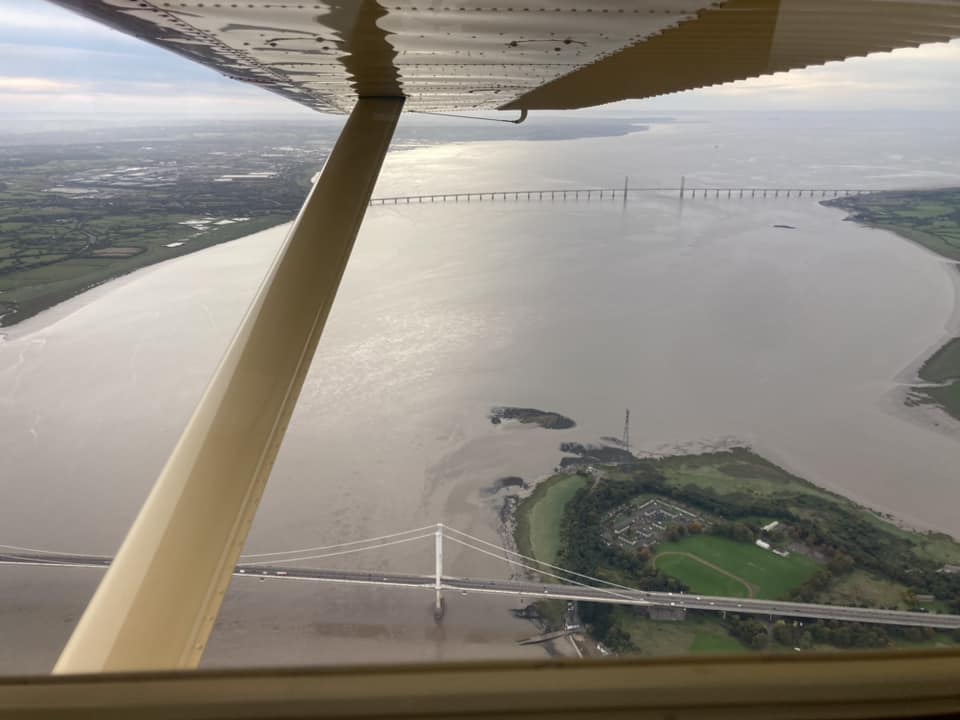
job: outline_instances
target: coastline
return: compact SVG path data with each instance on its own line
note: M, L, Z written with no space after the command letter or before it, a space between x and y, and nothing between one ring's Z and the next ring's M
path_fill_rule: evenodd
M624 464L596 465L589 454L541 479L514 504L509 528L518 552L592 576L644 589L666 590L679 581L681 592L727 595L731 577L751 595L830 604L890 607L926 612L956 612L956 595L948 588L960 581L951 574L960 559L960 544L948 534L910 530L892 518L793 474L746 447L712 453L682 454ZM924 642L947 647L960 642L959 634L906 631L868 631L852 641L837 633L829 622L814 622L802 633L779 621L780 632L752 637L740 631L753 620L693 611L671 618L584 606L578 611L592 641L620 653L669 654L723 651L782 650L798 645L806 649L901 646L906 643ZM677 526L677 516L653 522L639 514L651 501L685 514L690 530ZM544 602L536 604L537 618L550 630L563 626L563 609ZM624 519L636 514L635 525L623 526ZM662 568L656 563L659 557L671 560Z
M932 361L945 352L950 345L960 341L960 249L954 241L955 231L949 227L931 226L925 228L923 223L944 217L936 213L937 205L923 205L937 200L942 207L952 207L953 194L960 196L960 190L948 188L870 193L863 196L850 196L821 202L822 206L844 210L848 215L843 219L874 230L889 232L936 257L945 267L954 287L953 311L944 328L944 335L933 345L925 350L895 378L902 386L895 391L900 407L907 410L901 415L934 431L949 433L951 427L960 421L960 366L950 368L946 375L936 378L924 377ZM930 392L934 389L947 392Z
M10 325L0 326L0 343L15 340L45 329L110 293L185 258L226 246L232 243L257 237L288 226L290 221L270 226L230 240L198 248L142 266L125 273L119 274L85 289Z
M7 329L16 327L36 316L47 312L91 291L149 268L214 247L232 242L286 224L291 221L278 222L276 217L268 216L242 223L247 227L236 224L217 228L218 236L210 238L198 237L175 247L164 247L164 256L145 250L132 257L130 265L116 264L102 268L104 277L82 285L68 286L37 301L21 302L14 301L14 307L10 308L0 292L0 333ZM11 322L4 321L12 315L15 319Z

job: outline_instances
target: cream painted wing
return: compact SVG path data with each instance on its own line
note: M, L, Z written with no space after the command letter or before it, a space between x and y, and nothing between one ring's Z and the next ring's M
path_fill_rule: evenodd
M132 0L56 0L58 3L216 69L230 77L265 87L315 109L328 112L347 112L358 97L407 97L407 110L530 109L569 109L669 93L960 36L960 0L467 0L326 0L322 2L168 2Z

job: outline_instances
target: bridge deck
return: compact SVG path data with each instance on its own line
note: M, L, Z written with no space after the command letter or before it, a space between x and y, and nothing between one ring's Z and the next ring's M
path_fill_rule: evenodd
M443 590L464 593L498 594L532 598L680 608L724 613L729 612L777 617L824 619L854 622L949 629L960 629L960 615L915 612L766 600L633 590L517 580L479 579L444 576L441 580ZM435 591L435 579L433 575L302 568L285 565L240 564L235 569L235 576L289 580L408 587ZM0 565L31 565L35 566L107 568L111 558L87 555L12 553L0 553Z
M387 205L428 203L501 201L614 200L619 199L625 202L633 194L655 193L672 194L682 198L724 198L728 199L765 198L834 197L865 194L874 191L858 188L808 188L710 187L686 187L670 187L531 189L479 192L460 192L371 198L370 205Z

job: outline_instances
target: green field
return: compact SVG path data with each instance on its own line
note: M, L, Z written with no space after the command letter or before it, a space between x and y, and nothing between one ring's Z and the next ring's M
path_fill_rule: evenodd
M763 496L772 496L785 492L810 494L833 500L841 498L791 474L746 449L736 448L729 451L691 455L671 456L656 461L657 467L672 485L679 487L689 484L711 489L722 494L742 492Z
M771 497L793 507L806 495L830 502L833 507L854 513L883 532L912 543L918 555L946 564L960 564L960 545L949 536L936 533L922 534L903 529L882 517L840 496L793 475L744 448L735 448L729 451L668 457L656 461L657 467L672 485L678 487L690 485L712 490L722 495L742 493L757 497Z
M934 190L878 192L826 201L824 205L842 208L851 212L851 218L858 222L883 229L890 230L943 256L955 260L960 260L960 187Z
M793 589L801 585L817 571L819 566L808 558L796 554L783 558L759 547L715 536L702 535L685 538L677 542L660 544L657 549L658 556L657 567L687 583L693 591L705 594L726 594L718 591L722 587L728 587L734 580L688 559L682 563L668 563L665 567L659 557L663 553L686 553L706 561L741 579L755 588L755 597L769 599L783 598ZM735 596L745 596L743 585L739 584L739 591ZM708 575L702 570L710 570Z
M935 403L939 405L949 414L955 418L960 419L960 338L954 338L935 353L925 362L918 373L920 378L926 382L939 383L945 383L944 387L933 387L915 388L915 392L925 396Z
M168 128L152 133L149 147L125 139L126 129L91 142L62 143L54 142L0 147L0 326L12 325L85 290L145 266L225 242L289 221L296 213L311 185L310 178L326 154L316 128L264 128L258 124L223 134ZM269 177L220 181L227 174L268 171ZM265 150L280 145L299 148L297 152L266 155Z
M559 474L542 483L517 509L516 541L521 551L553 562L559 556L576 571L645 589L711 595L948 612L957 612L958 578L942 571L943 564L960 565L960 544L945 534L910 531L865 508L793 475L747 449L737 448L726 451L664 458L625 465L594 465L593 477ZM603 612L593 609L582 616L592 635L616 651L656 655L698 652L727 652L766 647L768 635L762 620L688 612L683 622L653 621L623 607ZM888 631L866 627L848 631L825 624L810 623L785 633L777 629L770 650L899 646L904 638L913 643L950 644L960 639L944 633ZM666 527L665 532L676 541L660 542L652 549L611 542L607 529L624 508L655 496L702 513L703 523ZM754 544L756 537L765 537L776 547L798 547L785 559ZM561 604L546 614L555 627L561 620ZM768 531L759 529L775 518L781 525Z
M926 396L934 403L940 406L946 412L954 418L960 421L960 381L953 381L952 383L943 387L934 387L918 388L914 391Z
M692 557L681 554L659 554L656 558L655 566L670 576L678 578L687 584L693 592L709 595L732 597L751 597L753 593L753 588L747 581L735 578L714 569Z
M41 261L30 267L20 267L16 271L0 275L0 315L3 319L0 325L13 324L97 285L147 266L273 227L289 220L288 215L267 215L244 222L216 227L194 237L183 245L173 248L166 247L167 242L184 239L184 229L165 218L160 218L156 227L140 230L143 220L135 221L131 217L118 215L109 219L116 223L130 222L130 227L125 228L121 245L143 247L144 251L130 257L94 257L86 253L75 256L49 254L38 256Z
M832 510L839 521L840 513L853 513L861 520L870 524L883 533L897 539L909 542L918 557L942 564L960 565L960 543L944 533L920 533L901 528L889 520L841 496L819 487L786 471L745 448L734 448L730 450L692 455L668 456L655 461L656 468L662 473L670 486L679 488L690 486L711 490L721 496L749 496L759 498L773 498L799 513L814 516L816 512L804 507L815 501L824 501L823 508ZM960 404L960 385L955 384L935 391L953 392ZM608 476L625 479L630 474L611 468ZM765 522L770 518L752 518L752 520Z
M883 579L861 570L854 571L832 582L824 598L838 604L853 605L865 604L875 607L902 609L909 609L906 602L907 587L889 580Z
M960 379L960 338L954 338L931 356L923 365L918 374L924 380L930 382L943 382Z
M697 653L742 653L750 651L742 643L730 636L718 618L690 614L683 622L657 622L639 616L627 609L618 609L615 615L618 625L626 631L636 649L635 653L644 656L664 656Z
M563 512L568 502L578 490L586 485L587 479L581 476L561 474L553 477L537 485L532 494L521 502L517 509L517 527L516 538L518 549L522 553L550 563L555 563L558 557L560 548L560 528Z

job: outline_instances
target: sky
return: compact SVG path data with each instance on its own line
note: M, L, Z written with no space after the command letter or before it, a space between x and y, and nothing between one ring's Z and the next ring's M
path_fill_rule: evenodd
M272 93L221 77L217 72L40 0L0 0L0 106L7 117L7 127L42 128L50 115L64 114L117 119L140 117L226 118L274 116L288 118L308 118L314 113ZM885 110L960 111L960 40L883 54L647 100L615 104L593 112L659 112L688 110L867 111Z

